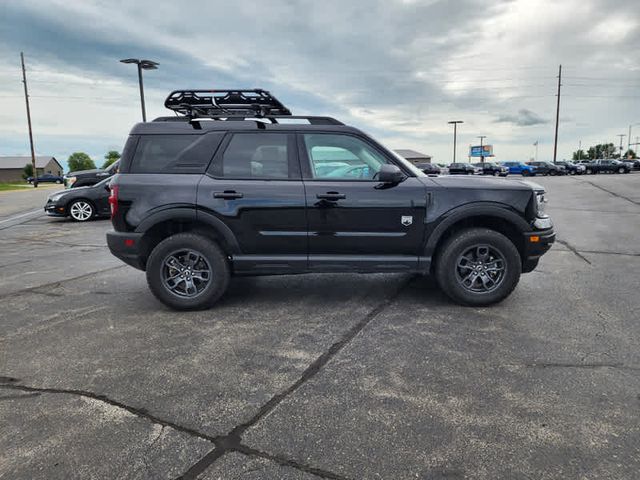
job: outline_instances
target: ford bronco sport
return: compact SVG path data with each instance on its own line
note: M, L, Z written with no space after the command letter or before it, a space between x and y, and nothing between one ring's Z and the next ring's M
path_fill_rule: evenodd
M187 90L171 92L164 105L178 115L134 125L124 149L118 174L112 179L110 200L114 230L107 233L108 246L115 256L146 273L149 287L158 299L175 310L209 308L224 294L232 275L269 275L326 272L414 272L434 275L441 289L453 300L463 305L487 305L501 301L514 290L522 273L532 271L556 238L550 218L544 213L544 188L521 181L508 181L489 178L429 177L361 131L329 117L296 116L265 90Z

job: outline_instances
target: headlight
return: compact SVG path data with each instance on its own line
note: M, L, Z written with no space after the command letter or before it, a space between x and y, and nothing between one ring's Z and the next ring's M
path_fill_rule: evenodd
M67 180L66 185L69 189L76 181L77 179L78 178L74 176L72 177L67 177L66 180Z
M540 214L544 215L545 211L545 206L547 202L544 191L540 192L536 192L536 201L537 211L540 216Z
M59 200L64 194L65 193L58 193L60 194L56 194L49 196L49 201L55 202Z

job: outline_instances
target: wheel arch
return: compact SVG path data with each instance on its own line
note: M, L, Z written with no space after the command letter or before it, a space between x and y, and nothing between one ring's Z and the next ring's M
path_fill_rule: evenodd
M446 241L458 232L465 229L479 227L488 228L504 235L515 245L520 255L524 258L525 245L523 233L531 229L529 223L520 215L507 208L496 205L461 207L447 213L445 218L436 226L429 236L425 249L425 256L431 258L431 269L433 270L439 253Z
M143 233L140 243L140 253L145 264L150 253L156 245L169 236L179 233L189 232L199 234L208 238L217 243L226 255L230 256L241 252L238 243L232 231L219 219L213 215L206 212L199 211L193 208L174 208L155 213L146 219L137 226L136 232Z

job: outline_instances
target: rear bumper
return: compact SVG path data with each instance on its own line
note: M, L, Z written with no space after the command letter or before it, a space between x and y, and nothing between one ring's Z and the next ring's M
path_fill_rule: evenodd
M109 231L106 235L108 248L112 254L124 262L133 267L145 271L145 260L142 255L140 250L142 237L141 233Z

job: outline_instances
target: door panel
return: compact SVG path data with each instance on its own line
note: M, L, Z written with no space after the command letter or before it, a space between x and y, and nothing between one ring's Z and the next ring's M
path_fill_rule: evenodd
M367 138L352 134L315 134L300 134L298 142L301 167L305 180L309 237L310 268L314 268L315 263L329 262L327 255L358 256L413 256L417 260L423 243L426 206L426 187L417 177L409 176L403 181L394 185L380 183L375 178L382 165L386 163L397 164Z
M423 240L426 205L426 188L416 177L410 177L397 185L380 189L380 182L343 182L305 181L308 210L307 216L309 225L309 255L319 254L374 255L419 255ZM328 194L339 198L334 199L321 198Z
M221 219L232 231L238 242L243 255L302 255L306 268L307 242L304 187L300 175L294 134L264 133L235 133L226 138L213 161L207 173L202 179L198 187L197 197L198 209L206 211Z

